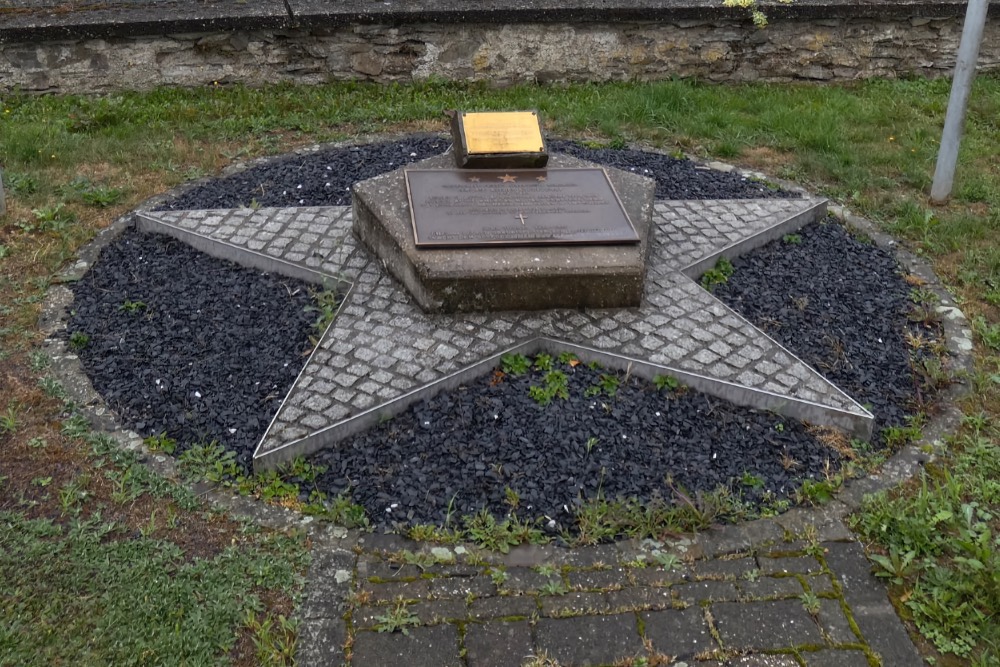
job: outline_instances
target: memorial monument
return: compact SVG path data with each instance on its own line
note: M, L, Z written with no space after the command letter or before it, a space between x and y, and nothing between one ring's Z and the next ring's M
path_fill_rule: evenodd
M456 312L566 308L609 308L636 307L641 303L649 245L655 181L560 154L548 155L536 112L449 112L455 141L451 152L356 184L352 191L355 235L379 258L426 312Z

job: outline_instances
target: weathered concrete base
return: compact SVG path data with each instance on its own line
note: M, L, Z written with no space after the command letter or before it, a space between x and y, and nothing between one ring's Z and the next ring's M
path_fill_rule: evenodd
M419 249L415 246L403 170L397 170L354 185L354 233L405 287L425 312L529 311L556 308L611 308L638 307L642 299L656 183L651 179L608 168L608 174L640 238L639 245L452 248ZM599 166L564 155L555 154L550 157L549 168L572 168ZM454 168L450 153L413 165L413 169Z

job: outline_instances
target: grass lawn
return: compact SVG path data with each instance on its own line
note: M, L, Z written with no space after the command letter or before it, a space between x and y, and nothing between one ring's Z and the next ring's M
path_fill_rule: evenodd
M57 271L97 231L146 198L188 179L214 173L239 158L284 152L298 146L377 133L445 130L441 109L540 109L550 134L612 144L637 143L729 161L800 183L870 218L929 258L976 327L976 371L964 380L973 390L962 407L967 417L949 452L905 488L874 498L855 520L902 613L922 635L922 649L942 665L1000 664L1000 391L1000 76L979 76L970 103L954 196L947 205L931 206L927 197L949 90L948 81L878 81L849 86L708 85L689 82L506 88L437 83L408 86L338 84L310 87L171 89L97 97L7 95L0 103L0 160L8 197L6 217L0 218L0 523L0 664L287 664L297 633L289 618L308 557L305 538L256 529L212 510L174 483L160 479L83 424L57 384L47 374L36 322L43 293Z

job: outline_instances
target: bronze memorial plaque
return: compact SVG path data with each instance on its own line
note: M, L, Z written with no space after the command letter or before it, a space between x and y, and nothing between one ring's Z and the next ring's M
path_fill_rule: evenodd
M533 111L495 112L479 112L447 111L446 115L450 116L456 165L461 168L503 169L526 168L542 168L546 166L548 158L538 113Z
M521 153L544 152L544 147L539 122L536 114L532 112L461 112L462 126L469 154L512 153Z
M420 248L470 246L559 245L579 244L602 245L639 243L639 238L605 171L600 168L569 168L542 170L513 169L509 170L404 170L416 245Z

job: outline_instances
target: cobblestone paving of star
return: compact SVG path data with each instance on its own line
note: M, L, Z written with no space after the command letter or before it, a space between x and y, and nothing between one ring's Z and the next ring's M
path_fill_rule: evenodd
M793 355L718 300L683 272L686 268L816 207L821 202L809 199L661 201L654 206L654 230L642 307L636 309L440 314L425 314L376 258L358 244L351 232L351 207L321 207L143 212L145 228L192 234L226 245L233 251L270 258L353 284L343 306L295 383L258 448L257 459L287 447L293 448L320 432L511 347L540 336L630 358L759 392L845 413L864 420L871 417L861 406Z

